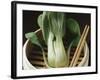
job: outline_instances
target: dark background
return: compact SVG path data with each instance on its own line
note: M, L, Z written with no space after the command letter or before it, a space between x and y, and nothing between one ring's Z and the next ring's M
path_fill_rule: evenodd
M32 32L33 32L38 29L39 29L39 27L37 23L37 19L39 15L40 14L43 12L39 11L33 11L23 10L23 46L24 44L27 39L25 37L25 33ZM91 22L91 15L90 14L80 13L66 13L68 19L69 18L74 18L77 22L78 20L78 22L80 26L81 33L82 33L86 24L89 24L87 25L91 26L91 24L90 20ZM90 41L91 37L91 27L90 28L89 33L87 37L87 41L89 48L90 52L91 50L90 48L91 44L91 39ZM90 60L89 61L89 65L91 65L90 62ZM90 53L90 58L89 59L91 58L91 54Z

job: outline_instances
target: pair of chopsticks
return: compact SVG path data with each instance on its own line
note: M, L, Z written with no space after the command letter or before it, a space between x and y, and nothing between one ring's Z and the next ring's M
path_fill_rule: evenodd
M69 67L74 67L76 65L79 58L82 50L84 46L85 41L89 30L89 26L87 25L86 25L83 32L78 44L75 52L70 65Z

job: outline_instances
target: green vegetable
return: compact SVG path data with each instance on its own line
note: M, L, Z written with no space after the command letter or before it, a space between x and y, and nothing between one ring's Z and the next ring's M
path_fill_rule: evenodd
M63 40L62 39L64 35L64 31L66 26L65 27L64 17L65 19L64 13L51 12L50 11L48 15L49 23L49 28L51 29L49 29L51 33L49 33L50 36L52 32L53 37L54 36L52 40L49 40L51 38L48 38L48 63L51 67L61 67L68 66L69 62L68 61L68 55L67 55L63 44ZM49 49L53 48L53 50L52 51ZM52 58L52 57L53 56L53 57L53 61ZM52 55L51 57L50 55L51 55Z
M70 18L66 20L66 24L67 28L66 26L66 32L68 32L66 36L68 41L68 45L69 44L73 41L71 40L75 40L73 42L74 47L75 46L78 44L80 37L81 33L80 35L80 30L79 25L77 21L71 18Z
M36 35L34 32L28 33L26 34L26 38L30 40L32 43L37 45L41 47L43 54L44 61L47 67L53 67L51 68L60 67L68 67L69 63L69 56L70 50L73 44L74 45L76 46L79 40L80 36L80 32L79 25L77 21L71 18L67 19L64 13L56 12L43 12L43 13L39 15L38 20L38 25L39 25L41 30L42 30L43 37L44 39L48 49L47 58L46 57L44 53L46 52L43 49L42 45L40 44ZM64 41L67 41L67 50L65 50ZM73 36L68 36L71 35ZM66 40L63 40L64 39Z
M40 43L39 42L38 38L34 32L30 32L30 33L25 34L25 37L31 41L32 43L37 45L41 47L42 47Z

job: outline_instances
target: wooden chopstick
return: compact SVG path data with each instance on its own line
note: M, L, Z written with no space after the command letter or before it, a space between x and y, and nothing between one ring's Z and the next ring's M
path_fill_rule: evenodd
M86 25L83 32L79 42L75 52L71 62L70 67L74 67L76 65L79 58L81 52L83 48L85 41L86 38L89 30L89 26Z

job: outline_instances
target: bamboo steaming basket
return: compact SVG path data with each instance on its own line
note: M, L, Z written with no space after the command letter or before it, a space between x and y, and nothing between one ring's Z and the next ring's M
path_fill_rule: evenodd
M23 69L27 69L25 70L30 69L39 69L46 68L43 58L43 56L41 52L41 51L34 47L36 46L34 45L28 40L27 40L24 45L23 48ZM89 56L89 49L87 43L85 43L85 45L82 51L80 56L76 65L76 67L81 66L88 66ZM75 48L72 48L71 51L70 55L69 59L70 57L70 63L72 59L74 54L73 53L75 52ZM36 32L37 35L41 34L40 33L40 31ZM47 51L46 47L45 50ZM47 56L47 53L46 54Z

